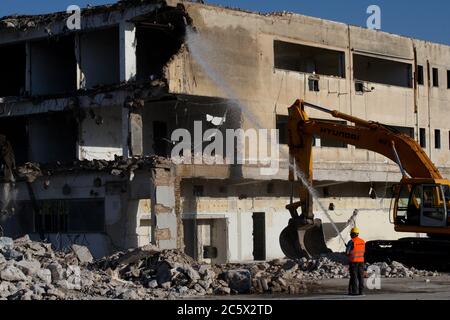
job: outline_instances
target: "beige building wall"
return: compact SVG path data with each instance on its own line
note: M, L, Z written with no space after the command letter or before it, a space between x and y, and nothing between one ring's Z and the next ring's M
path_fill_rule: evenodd
M294 14L272 15L267 16L204 5L185 3L186 7L200 36L195 44L204 61L199 65L195 55L186 51L173 60L168 70L171 92L205 96L240 99L246 108L243 113L243 127L276 128L276 115L287 115L287 108L298 98L359 117L395 126L414 128L416 139L420 128L426 128L427 138L427 152L445 174L448 170L449 129L443 114L449 99L449 91L447 87L447 71L450 67L450 46L433 44L383 32L369 30L344 24ZM345 54L345 78L319 75L320 93L308 90L308 79L313 74L275 69L274 64L274 40L278 40L315 47L340 51ZM403 87L364 81L365 87L369 88L370 92L355 92L353 55L358 54L412 65L412 76L414 76L415 63L414 47L417 51L417 64L424 66L425 86L418 86L417 94L413 86ZM381 156L349 146L346 150L335 148L321 148L315 151L316 169L332 162L335 168L344 168L347 163L356 167L360 174L351 174L351 180L364 181L368 179L366 172L373 172L373 178L380 179L377 173L392 172L393 164ZM439 67L440 88L427 87L427 60L431 67ZM441 129L441 151L434 148L434 129ZM309 111L312 118L328 118L321 112ZM346 181L349 175L334 174L333 180ZM206 64L213 71L204 73ZM219 79L211 80L210 74L217 75ZM394 174L389 180L396 181L398 176Z
M426 129L426 151L446 176L450 173L449 150L449 128L446 108L450 99L446 73L450 68L450 47L416 40L400 36L294 14L263 15L197 4L185 3L198 34L187 46L195 46L194 50L185 50L172 61L168 69L169 84L171 92L200 96L239 99L244 107L242 114L244 128L276 128L276 115L287 115L287 108L298 98L365 119L399 127L411 128L415 139L420 140L420 128ZM390 183L398 182L401 177L397 164L375 153L349 146L345 148L314 147L314 176L322 207L328 208L330 202L337 208L329 213L347 242L349 226L355 223L362 229L365 240L388 239L421 235L396 233L391 222L389 192ZM183 199L185 203L197 203L198 207L190 207L185 212L195 212L198 217L219 214L228 220L229 260L252 260L252 212L266 212L266 249L267 259L282 256L277 237L290 218L284 207L289 201L289 192L287 187L285 193L278 196L255 196L240 201L238 194L220 200L226 205L219 212L210 206L218 205L216 200L207 196L194 201L189 195ZM274 40L343 52L345 59L344 77L330 76L277 69L274 64ZM364 93L356 90L358 80L355 76L355 55L385 60L411 66L410 86L389 85L372 81L363 81ZM229 177L232 171L222 168L212 170L199 166L198 170L184 167L177 168L186 178L193 177L202 178L205 186L211 186L210 178ZM272 179L287 180L286 158L288 146L281 146L282 167L277 177L262 177L257 168L246 166L242 169L244 179L268 180ZM315 211L317 216L323 219L327 244L335 251L343 251L343 242L337 235L316 200ZM428 69L439 67L440 88L434 88L428 79ZM369 199L369 189L372 184L379 182L378 199ZM423 66L424 85L414 85L419 65ZM336 185L333 196L323 196L321 185ZM441 130L441 148L436 150L434 138L435 129ZM320 91L311 91L308 84L311 77L318 80ZM311 110L309 117L331 119L325 114ZM360 209L354 221L350 220L355 209ZM247 186L259 190L259 186Z

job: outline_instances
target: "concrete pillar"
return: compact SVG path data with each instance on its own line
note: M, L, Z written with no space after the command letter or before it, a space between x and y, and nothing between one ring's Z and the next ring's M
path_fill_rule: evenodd
M75 47L76 67L76 82L77 90L81 89L85 89L86 85L85 79L81 67L81 50L80 35L76 33L75 38Z
M129 113L130 133L130 152L131 156L143 156L143 127L142 116L141 112L136 112L134 111Z
M142 113L142 109L135 109L131 110L127 103L122 108L122 148L124 157L137 156L143 156L143 128Z
M120 43L120 81L127 81L135 79L137 67L136 48L137 41L136 40L136 29L133 23L126 22L122 22L119 27Z
M121 82L135 79L137 67L136 58L136 29L133 23L127 22L121 22L119 27L120 69L120 80ZM130 141L130 110L124 106L122 109L122 141L123 157L130 157L130 149L129 145Z
M128 158L130 154L129 145L129 131L130 133L129 126L129 115L130 117L129 109L124 106L122 108L122 148L123 156L124 158Z
M152 170L152 175L151 179L154 186L151 196L151 200L152 206L151 210L152 232L151 238L153 243L162 249L172 249L179 248L180 239L179 238L183 234L179 232L181 227L178 223L182 223L176 211L176 181L172 167L168 168L156 168Z

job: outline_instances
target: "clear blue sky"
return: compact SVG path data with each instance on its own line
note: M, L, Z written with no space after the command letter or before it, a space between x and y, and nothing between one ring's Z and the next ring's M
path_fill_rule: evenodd
M369 5L376 4L382 8L382 30L385 31L440 43L450 44L450 1L444 0L312 0L206 0L207 3L219 4L224 6L239 7L244 9L265 12L285 10L365 27L367 17L366 10ZM55 11L64 11L69 4L76 4L83 7L88 4L95 5L116 2L112 0L0 0L0 16L8 15L17 13L22 14L31 14Z

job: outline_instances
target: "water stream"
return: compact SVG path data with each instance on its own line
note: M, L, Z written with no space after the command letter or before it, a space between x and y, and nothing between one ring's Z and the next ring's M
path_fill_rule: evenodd
M232 105L237 107L246 118L249 121L253 124L255 128L263 128L260 122L253 112L240 100L233 90L225 80L211 62L211 58L217 55L218 50L198 32L188 26L186 32L186 42L192 57L210 79L223 93L232 103ZM328 211L321 202L316 191L306 178L303 172L297 168L296 168L295 172L314 200L318 205L320 209L327 217L336 233L345 245L345 241ZM288 153L282 150L282 158L287 159L289 158Z

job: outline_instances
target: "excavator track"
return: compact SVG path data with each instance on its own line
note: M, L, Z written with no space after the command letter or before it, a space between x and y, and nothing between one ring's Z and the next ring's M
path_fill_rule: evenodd
M450 240L439 240L427 238L404 238L399 240L387 241L370 241L366 243L366 261L370 263L381 262L388 262L397 261L411 267L421 268L429 270L435 270L446 271L450 270Z

